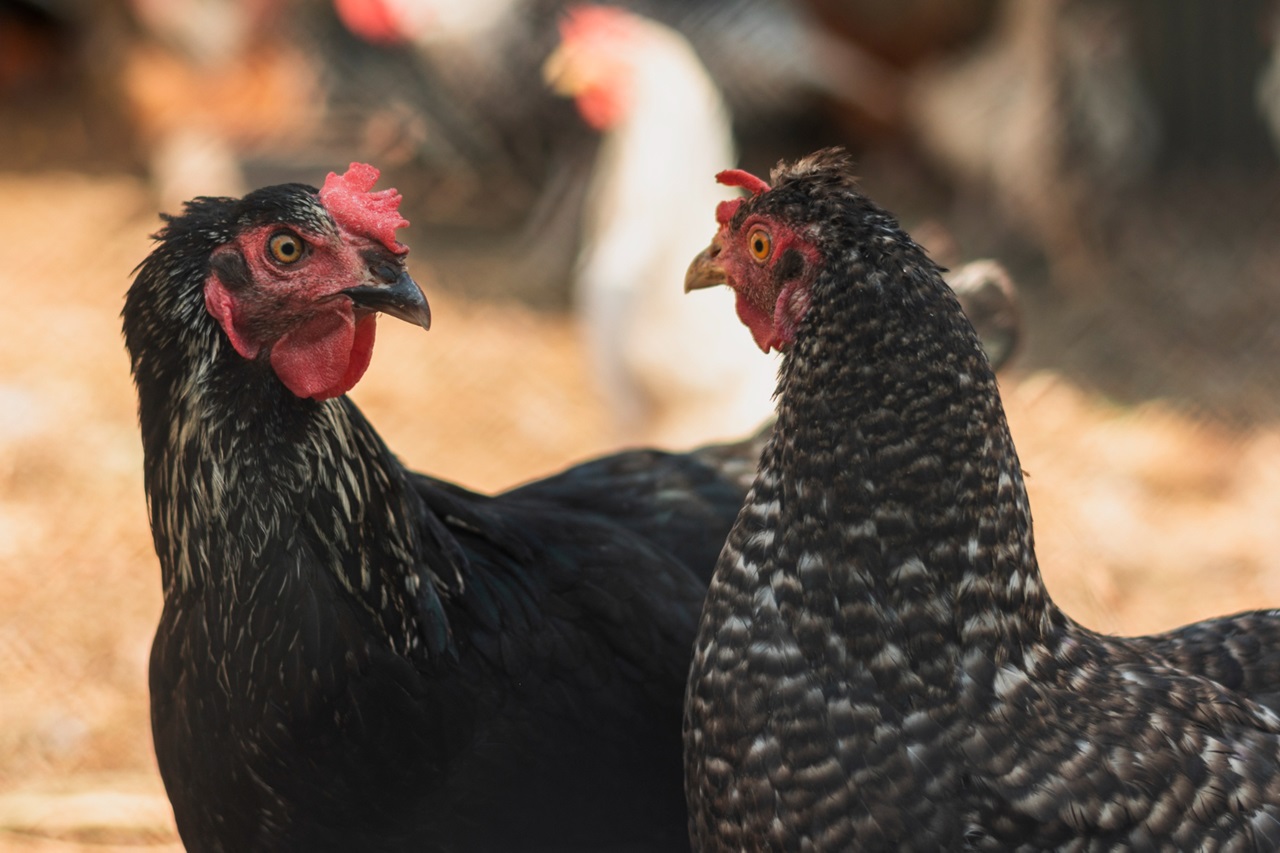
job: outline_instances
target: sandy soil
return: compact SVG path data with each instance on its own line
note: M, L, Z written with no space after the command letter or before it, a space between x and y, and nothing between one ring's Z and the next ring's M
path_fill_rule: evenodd
M0 180L0 533L0 849L35 851L176 849L176 837L150 749L145 664L160 603L158 569L147 529L133 396L117 318L131 269L148 252L147 234L156 227L152 203L141 184L129 178L41 174ZM1050 368L1053 359L1043 353L1002 378L1006 405L1029 482L1042 567L1054 597L1077 619L1100 630L1136 633L1157 630L1202 617L1280 602L1280 428L1260 418L1232 427L1164 401L1117 405ZM436 325L429 334L384 320L372 369L353 394L393 447L414 466L483 489L501 488L613 446L608 419L587 383L572 328L564 317L432 292Z

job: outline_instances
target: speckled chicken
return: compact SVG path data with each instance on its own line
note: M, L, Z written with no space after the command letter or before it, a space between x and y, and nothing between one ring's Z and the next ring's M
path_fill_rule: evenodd
M1263 703L1275 702L1277 612L1258 612L1199 623L1161 636L1122 638L1098 634L1072 621L1051 600L1038 573L1027 494L992 372L973 331L938 269L889 214L861 195L840 152L825 151L775 170L769 183L737 170L719 178L752 194L719 206L716 238L688 269L687 288L727 283L736 294L738 315L761 348L782 350L776 426L750 493L717 565L698 632L685 706L685 760L693 842L697 850L1268 850L1280 847L1280 718Z
M150 660L152 725L156 754L184 844L190 851L381 850L447 851L584 850L669 851L687 847L679 733L683 688L705 584L747 487L759 446L710 448L681 456L639 450L601 459L490 498L404 469L345 393L359 381L372 355L378 312L426 326L430 318L424 296L406 271L407 247L397 241L399 194L372 190L377 170L355 164L317 189L298 184L269 187L237 199L200 197L168 221L125 299L124 330L137 388L150 521L162 571L165 601Z

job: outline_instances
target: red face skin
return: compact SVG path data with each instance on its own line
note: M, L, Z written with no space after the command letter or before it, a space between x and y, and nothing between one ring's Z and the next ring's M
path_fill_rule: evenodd
M810 240L787 225L760 214L751 214L735 227L733 219L744 200L721 202L716 213L720 228L711 245L692 262L686 277L685 291L727 283L735 292L737 314L763 352L786 350L794 340L795 332L810 304L811 286L820 262L820 254ZM721 183L746 187L758 195L770 189L764 181L739 170L730 170L717 176ZM792 259L784 265L784 257Z
M344 289L363 285L386 286L370 269L368 252L401 257L409 250L395 240L395 229L409 224L398 215L399 194L394 191L369 192L379 173L373 167L354 163L344 176L330 175L318 197L337 223L337 234L307 233L292 225L269 224L247 230L213 252L213 268L205 284L205 308L221 324L235 350L246 359L255 359L266 349L272 367L283 384L298 397L322 400L342 395L354 387L369 366L375 338L377 312L356 306ZM247 268L249 284L224 281L219 272L219 256L237 252Z
M376 245L366 238L328 239L271 224L242 233L234 242L217 250L214 254L238 250L248 263L254 285L234 292L213 272L205 285L206 308L221 324L239 355L254 360L264 348L268 350L272 366L283 383L298 397L321 400L342 395L355 386L369 365L375 337L376 313L357 310L349 297L339 292L368 278L367 263L358 254L360 246ZM280 262L271 254L270 241L277 234L291 233L307 245L300 260L290 264Z

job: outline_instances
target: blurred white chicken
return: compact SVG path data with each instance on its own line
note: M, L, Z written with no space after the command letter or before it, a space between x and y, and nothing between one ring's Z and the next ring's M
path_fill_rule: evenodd
M586 204L574 296L591 360L625 437L679 445L745 435L771 414L776 363L756 348L737 320L727 289L709 289L686 295L681 287L688 264L706 242L715 205L730 195L712 177L736 162L728 112L720 94L688 42L672 29L615 7L581 7L570 12L561 25L562 42L543 67L546 79L559 93L574 97L583 119L604 134Z

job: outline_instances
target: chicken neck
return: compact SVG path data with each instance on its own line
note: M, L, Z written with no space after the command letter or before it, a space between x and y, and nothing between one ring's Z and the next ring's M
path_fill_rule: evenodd
M761 524L736 531L745 564L758 567L785 618L788 607L805 613L785 621L822 639L820 645L799 645L858 657L888 680L904 678L951 694L959 671L991 671L990 664L1021 657L1030 646L1049 640L1059 617L1040 579L1034 552L1030 512L1019 463L1002 410L996 381L971 327L927 258L868 259L865 267L855 251L844 274L828 269L815 282L813 304L781 369L777 430L765 453L751 508ZM916 280L886 288L874 269L897 269ZM765 527L783 534L772 539Z

